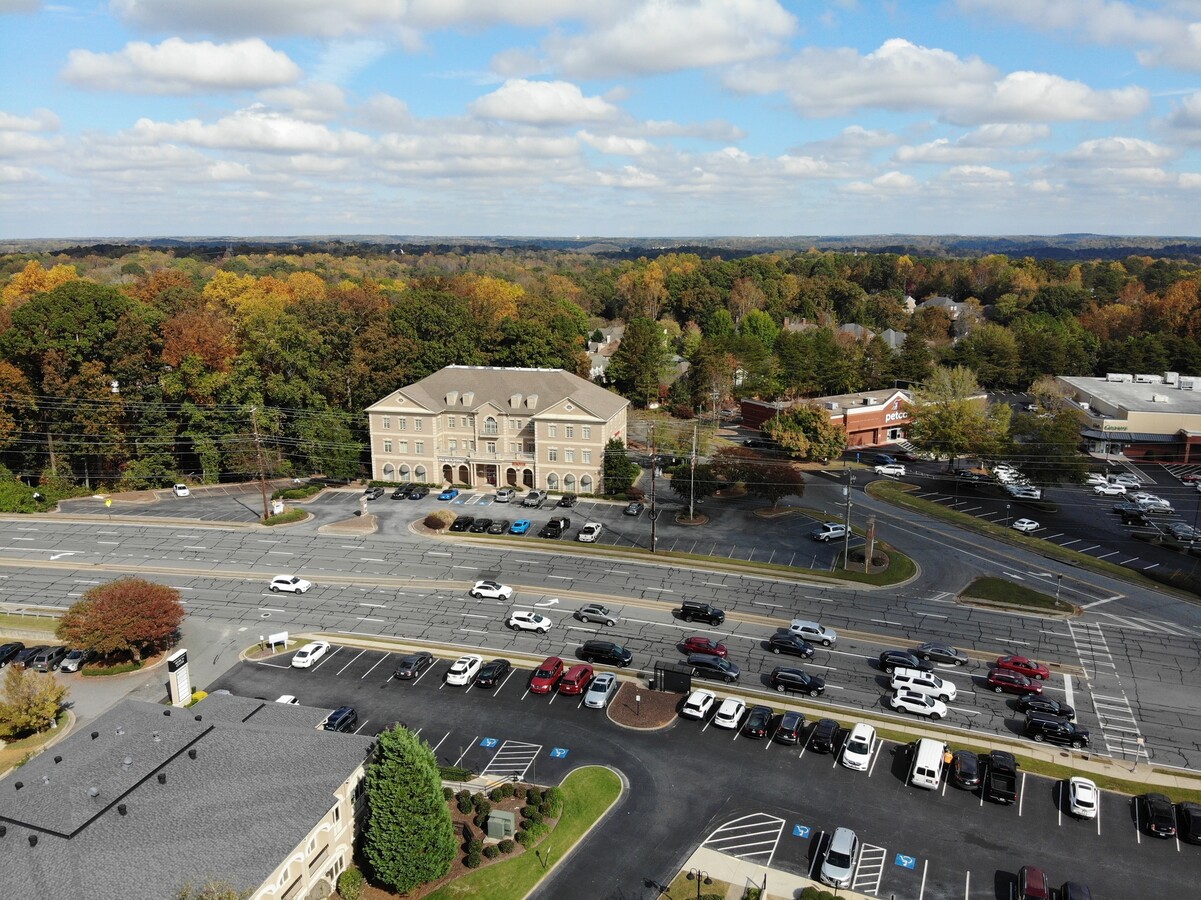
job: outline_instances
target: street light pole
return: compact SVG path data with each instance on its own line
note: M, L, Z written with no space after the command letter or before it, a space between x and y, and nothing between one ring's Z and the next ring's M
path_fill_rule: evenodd
M1010 524L1010 505L1008 502L1005 506L1006 512L1006 527L1008 528Z
M691 881L695 880L697 884L697 900L701 900L702 894L702 883L706 885L712 885L712 880L708 873L702 870L690 868L686 876L687 880Z
M845 525L844 542L844 569L849 570L849 542L851 531L851 487L853 484L853 473L848 464L847 469L847 485L845 489L846 495L846 507L844 521Z
M650 432L652 453L651 460L652 464L651 485L651 509L650 513L651 523L651 552L655 554L657 545L657 533L656 526L657 514L656 491L657 457L657 446L655 440L655 425L652 423Z

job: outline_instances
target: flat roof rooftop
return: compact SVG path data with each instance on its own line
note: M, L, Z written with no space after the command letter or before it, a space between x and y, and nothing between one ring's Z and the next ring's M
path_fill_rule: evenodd
M1095 397L1106 403L1130 411L1171 415L1201 415L1201 390L1180 390L1178 386L1158 383L1111 382L1102 377L1058 376L1059 380L1084 394ZM1163 396L1167 398L1166 402L1152 402L1152 396ZM1196 382L1201 388L1201 377L1184 375L1184 378L1197 378Z

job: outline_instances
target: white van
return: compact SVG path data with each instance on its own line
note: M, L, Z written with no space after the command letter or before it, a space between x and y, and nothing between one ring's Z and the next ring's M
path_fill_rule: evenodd
M954 701L957 695L956 685L934 673L912 668L899 667L893 671L890 688L895 691L903 689L911 690L947 702Z
M910 784L921 789L937 790L941 785L945 763L946 745L938 740L923 737L917 741L913 748L913 753L909 776Z

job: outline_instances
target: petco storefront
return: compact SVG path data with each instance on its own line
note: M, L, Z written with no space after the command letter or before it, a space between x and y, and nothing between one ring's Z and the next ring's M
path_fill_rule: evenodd
M865 392L804 400L767 402L758 400L740 400L743 425L758 428L782 411L796 405L813 404L827 410L832 421L841 425L848 435L848 447L876 446L903 439L910 417L907 406L911 399L906 391L890 389L878 392Z

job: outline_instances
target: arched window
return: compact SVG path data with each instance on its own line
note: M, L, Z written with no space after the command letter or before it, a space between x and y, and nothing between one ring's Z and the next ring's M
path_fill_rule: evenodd
M547 489L553 491L559 490L559 478L557 474L552 473L547 476Z
M414 475L414 480L419 483L425 483L427 480L427 474L424 466L420 465L416 467Z
M384 465L383 472L383 480L388 481L395 481L395 470L392 464L389 463Z
M498 424L494 417L489 416L485 419L484 424L483 434L488 435L495 435L499 434Z
M448 464L444 464L442 470L442 480L447 483L454 483L453 471L453 467Z
M567 474L564 479L564 489L569 492L574 492L576 488L576 477L572 474Z
M410 468L406 465L401 465L398 471L398 479L402 481L408 481L410 478Z
M580 480L580 493L593 493L593 481L592 477L588 475L583 475Z

